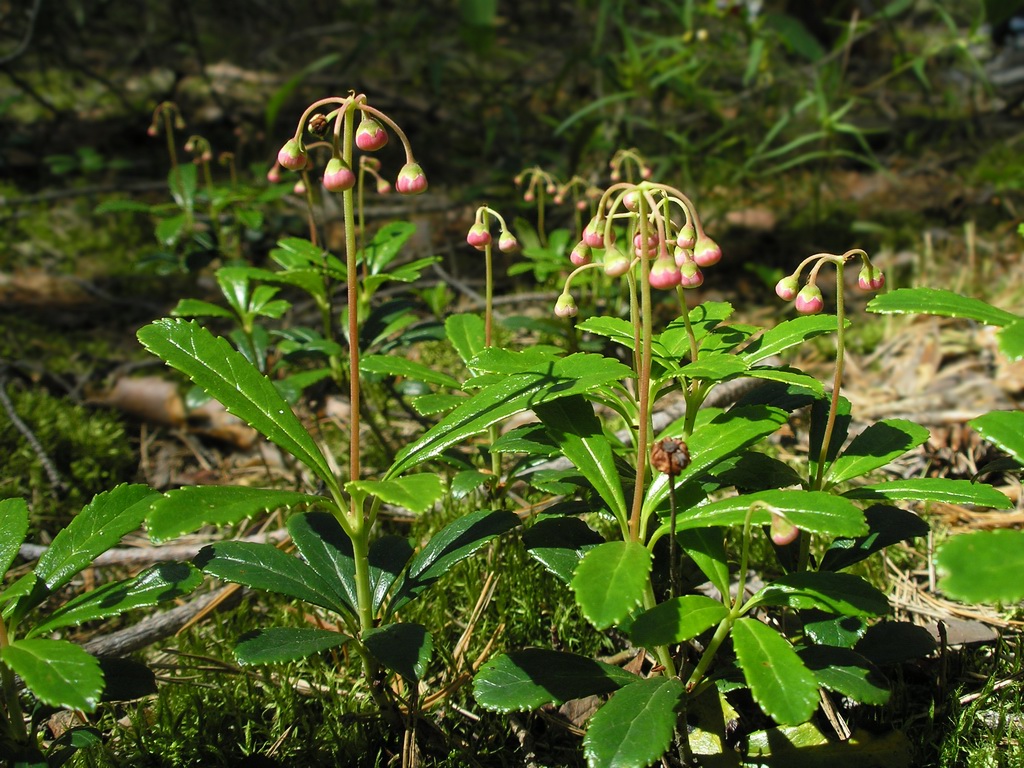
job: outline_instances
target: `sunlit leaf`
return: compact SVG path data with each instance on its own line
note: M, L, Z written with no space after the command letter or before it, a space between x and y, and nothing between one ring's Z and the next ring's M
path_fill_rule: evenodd
M329 649L338 647L351 640L348 636L338 632L324 629L308 627L309 628L272 628L257 630L236 645L233 653L241 665L258 665L289 662L302 660Z
M590 768L644 768L657 760L670 746L678 717L676 709L684 693L683 683L676 677L654 677L633 682L617 691L612 697L590 720L584 740L584 751Z
M978 531L952 536L938 551L936 561L940 574L939 589L951 597L962 601L1009 604L1024 600L1024 531L1005 529Z
M813 714L818 704L818 684L814 675L804 664L788 641L773 629L759 621L742 617L733 626L732 637L737 660L754 699L765 712L780 724L792 725L806 722Z
M25 684L37 699L52 706L92 712L98 704L104 685L103 678L98 660L77 645L67 640L39 639L20 639L0 649L0 659L23 680Z
M834 485L866 474L871 471L882 467L916 447L924 443L929 437L928 429L912 422L900 419L887 419L876 422L857 435L835 460L827 473L826 478L829 483Z
M433 649L431 636L422 625L410 623L391 623L365 631L362 636L363 642L378 661L386 667L410 681L419 681L426 671Z
M598 545L586 553L577 567L571 583L577 603L583 614L596 629L604 629L620 623L641 604L645 588L649 588L649 576L652 565L650 551L641 544L631 541L614 541Z
M651 648L670 645L691 639L720 622L728 613L728 609L719 601L700 595L689 595L670 599L660 603L636 617L630 629L630 637L635 644Z

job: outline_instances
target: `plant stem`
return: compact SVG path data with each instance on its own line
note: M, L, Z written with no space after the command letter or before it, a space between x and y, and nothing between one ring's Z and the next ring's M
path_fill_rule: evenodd
M844 295L844 268L846 259L854 252L849 252L835 261L837 274L836 285L837 348L832 395L818 460L816 474L810 487L815 490L821 489L832 436L838 411L845 360L845 318Z
M633 502L629 524L630 540L639 541L642 506L646 485L647 456L651 416L650 410L653 321L653 312L649 279L650 267L650 259L641 258L640 302L641 318L640 336L641 346L640 364L638 372L638 395L639 407L637 440L636 473ZM638 212L642 242L646 243L648 234L647 205L644 195L639 195Z
M27 744L29 740L29 734L26 728L19 701L15 684L15 676L13 672L6 664L0 663L0 689L3 693L4 703L0 711L0 726L14 737L14 741ZM0 649L8 647L10 642L7 632L6 624L0 618Z

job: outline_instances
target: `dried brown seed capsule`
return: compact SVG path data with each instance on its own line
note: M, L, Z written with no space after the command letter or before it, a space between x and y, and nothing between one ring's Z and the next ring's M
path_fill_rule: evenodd
M328 121L325 115L317 113L310 118L306 129L313 135L319 137L323 137L328 127Z
M673 438L666 438L652 445L651 454L651 462L653 467L662 473L672 476L677 475L690 464L690 456L686 442Z

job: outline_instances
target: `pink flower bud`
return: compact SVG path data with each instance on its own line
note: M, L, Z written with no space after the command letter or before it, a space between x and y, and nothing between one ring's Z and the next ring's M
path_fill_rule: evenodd
M820 312L823 308L824 304L821 292L816 285L808 284L801 289L797 295L795 301L796 310L801 314L814 314Z
M648 166L642 166L640 173L642 179L647 180L651 178L653 174L652 169Z
M506 230L504 230L500 233L498 247L501 252L510 254L518 252L519 248L519 242L512 233Z
M545 188L545 192L550 196L556 195L557 190L556 185L552 183L548 183Z
M483 251L493 241L490 233L483 223L475 223L468 232L467 239L468 244L479 250Z
M680 269L676 265L674 259L667 257L660 257L655 260L651 266L649 276L649 282L651 287L659 289L670 289L680 285L681 277Z
M331 192L342 192L350 189L356 184L356 179L355 175L352 171L344 162L341 158L332 158L328 163L325 170L323 178L323 184L326 189Z
M361 150L368 151L375 151L380 149L388 143L388 134L380 123L374 118L368 115L364 114L356 130L355 139L355 143Z
M605 273L610 277L620 277L628 272L632 263L629 257L613 244L610 243L604 254L602 264Z
M874 265L869 263L861 268L858 278L858 286L861 290L871 292L881 289L885 283L885 277L881 270L877 269Z
M680 248L692 250L696 243L696 232L694 226L688 222L678 231L676 243Z
M560 205L564 203L564 198L561 194L557 194L552 198L552 202L557 205Z
M530 203L534 202L536 198L534 192L531 190L529 190L523 194L523 199L525 202Z
M428 187L428 181L421 167L416 163L406 163L401 170L396 181L395 186L396 190L401 194L410 195L419 194L425 192Z
M578 309L572 296L568 293L562 293L557 300L555 305L554 312L557 317L566 318L575 317L578 313Z
M152 123L147 129L147 135L150 137L157 137L159 134L159 129L156 123Z
M643 245L642 233L638 232L633 237L634 253L637 256L652 256L657 252L660 239L656 232L648 233L646 248Z
M699 266L704 267L712 266L720 261L722 254L720 247L709 237L703 235L698 238L694 248L694 260Z
M610 174L610 180L613 182L617 182L621 180L621 172L617 169L613 169Z
M293 189L293 194L300 196L306 195L306 188L305 184L301 179L294 184Z
M279 151L277 159L279 164L284 168L289 170L296 171L302 170L306 167L307 159L307 154L297 139L292 138L287 141Z
M778 514L772 514L770 526L770 537L773 543L779 546L785 546L791 543L797 539L800 533L800 529Z
M673 254L676 265L681 267L685 264L693 261L693 251L690 249L683 248L676 246Z
M704 281L703 275L700 269L696 263L692 261L688 261L679 267L680 271L680 285L685 289L691 289L696 288L702 285Z
M799 289L799 283L796 275L790 275L779 280L775 287L775 291L778 296L785 301L791 301L797 296Z
M605 224L604 220L595 217L585 227L582 237L583 242L593 248L600 248L604 247L604 228Z
M392 188L390 183L383 179L378 179L376 185L376 189L377 193L382 195L389 194Z
M267 181L272 184L278 184L281 180L280 165L276 163L268 170L266 177Z
M584 200L577 200L575 204L576 209L581 212L586 211L588 207L588 203Z
M639 204L639 199L640 195L639 191L634 189L628 192L623 196L622 201L625 208L631 211L637 211Z
M592 256L591 247L581 240L573 249L570 254L570 260L572 264L578 267L588 264L592 261Z

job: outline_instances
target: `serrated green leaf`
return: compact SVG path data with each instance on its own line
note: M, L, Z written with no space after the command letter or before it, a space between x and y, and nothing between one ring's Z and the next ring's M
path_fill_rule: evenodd
M462 313L449 316L445 321L445 329L447 337L466 366L485 348L485 324L483 318L475 314Z
M19 497L0 500L0 583L2 583L2 576L7 572L17 555L28 531L29 517L27 502Z
M409 379L454 389L459 389L461 385L457 380L445 373L423 364L406 358L393 355L368 355L361 358L360 363L360 370L366 373L405 377Z
M615 458L610 442L591 404L581 396L577 395L534 406L534 412L546 427L549 436L558 446L561 452L587 479L612 513L620 520L625 520L628 514L622 484L615 463Z
M988 531L979 531L953 536L937 550L936 561L940 574L939 589L951 597L962 601L1009 604L1024 600L1024 531L1005 529Z
M207 546L200 551L194 560L195 565L210 574L227 581L296 598L341 614L349 612L346 604L337 597L334 587L309 566L296 557L289 555L269 544L232 541Z
M353 612L357 611L358 603L356 581L356 569L351 539L344 531L336 517L332 514L321 512L310 512L293 516L288 520L287 528L302 558L322 578L336 600L347 605Z
M391 587L397 580L403 569L413 555L413 547L406 538L395 535L387 535L373 541L370 546L368 555L371 592L374 612L378 611L383 604Z
M245 486L187 486L167 492L155 500L146 521L150 539L159 543L196 530L205 525L231 525L259 513L302 505L319 505L332 508L334 503L326 498L293 491L253 488Z
M674 374L694 379L717 382L725 381L744 373L749 369L746 362L735 355L721 354L716 354L706 357L702 356L698 361L687 364L678 369Z
M576 569L571 583L576 601L585 617L596 629L605 629L623 622L642 602L644 591L649 585L649 576L652 565L650 552L643 545L633 541L613 541L601 544L586 552Z
M386 503L402 507L414 513L422 513L432 508L444 491L441 476L434 474L423 473L386 480L375 481L371 480L363 480L347 483L345 489L357 490L375 497Z
M861 577L853 574L828 572L805 572L786 574L760 590L751 600L751 605L778 605L801 609L817 609L833 613L847 615L874 616L882 615L890 611L887 596Z
M177 164L168 172L168 185L176 204L183 209L192 210L194 202L197 184L197 167L192 164Z
M474 469L461 471L455 474L451 479L449 486L449 490L452 498L456 500L464 499L477 490L489 484L493 478L493 475Z
M850 499L886 500L912 500L929 501L960 505L969 504L1007 510L1013 506L1013 502L1005 495L991 486L965 479L956 479L944 478L923 478L887 481L859 487L847 491L842 495Z
M670 599L639 615L634 621L630 629L630 637L634 643L649 648L671 645L691 639L720 622L728 613L728 609L719 601L700 595L689 595Z
M829 484L834 485L866 474L871 471L882 467L916 447L924 443L929 437L928 429L912 422L900 419L885 419L872 424L854 438L833 463L825 476Z
M864 617L851 616L837 616L833 614L811 610L802 612L803 628L806 637L816 644L848 648L852 648L865 635L868 626L867 621Z
M745 373L749 377L766 381L772 381L797 387L820 397L824 394L824 389L822 383L813 377L797 370L784 367L753 367Z
M379 274L397 257L402 247L415 233L416 225L406 221L396 221L386 224L377 231L368 245L357 254L357 260L366 264L370 274Z
M151 566L134 577L124 581L107 583L77 596L50 614L45 622L35 627L24 636L30 638L49 633L61 627L77 626L87 621L93 621L112 617L133 609L148 607L189 594L203 582L203 575L192 564L168 562Z
M196 299L181 299L176 306L172 309L170 314L175 317L208 317L235 318L235 315L228 309L210 302Z
M710 332L733 314L733 307L727 302L709 302L701 304L689 311L688 317L694 338L699 345ZM688 357L690 352L689 334L683 317L672 321L658 337L659 340L669 355L675 358Z
M77 645L65 640L39 639L20 639L0 649L0 659L23 680L27 687L39 701L52 706L92 712L99 703L104 683L98 660Z
M887 702L890 696L890 691L884 680L876 668L864 657L852 650L845 648L818 645L800 649L797 654L816 678L820 686L861 703L873 705L881 705Z
M633 682L617 691L607 703L591 718L584 741L584 751L590 768L644 768L654 762L666 752L671 744L678 717L676 710L684 693L683 683L675 677L655 677Z
M1019 319L998 331L998 340L1000 351L1011 361L1016 361L1024 359L1024 319Z
M1024 411L992 411L970 421L969 425L987 440L997 446L1016 460L1020 465L1024 465Z
M869 531L863 536L855 538L841 537L834 540L822 559L819 569L823 571L837 571L848 567L893 544L928 534L929 524L911 512L899 508L880 505L873 505L864 512Z
M165 246L174 246L184 233L184 228L187 220L185 214L179 214L162 219L159 221L154 229L155 236L159 243Z
M431 636L422 625L410 623L392 623L365 631L362 637L364 643L377 660L386 667L412 682L420 680L426 671L433 649Z
M745 348L740 354L751 367L768 358L817 336L837 331L837 322L835 316L821 315L804 315L782 322L766 331L757 339Z
M546 704L560 705L568 701L588 696L610 693L637 680L637 676L618 667L576 654L540 649L527 649L498 656L485 663L475 677L473 687L474 698L485 709L500 713L535 710Z
M464 396L446 393L434 393L416 397L411 403L419 415L427 416L431 416L450 411L468 400Z
M875 296L866 307L868 311L886 314L922 314L969 318L988 325L1007 326L1019 319L1017 315L994 307L981 300L946 290L945 289L923 288L903 288Z
M824 439L824 434L831 408L830 400L825 398L816 398L811 406L811 418L808 455L808 477L817 477L819 459ZM846 439L851 421L851 404L847 398L840 396L827 452L825 468L834 460Z
M909 739L903 731L893 730L876 735L863 728L857 729L851 738L840 742L822 733L821 729L813 721L797 726L784 726L752 732L747 739L747 751L743 761L744 768L823 768L912 768L912 750Z
M269 379L264 376L223 338L215 337L198 323L164 319L143 327L137 334L142 344L172 367L180 371L224 405L228 411L242 419L285 451L303 463L330 487L336 487L337 482L327 461L314 441Z
M566 585L570 584L577 565L587 552L606 540L579 518L571 517L552 516L539 520L523 533L522 541L529 554Z
M807 668L788 641L774 630L761 622L750 618L741 618L733 625L732 638L737 660L754 699L764 712L780 724L793 725L805 722L813 715L818 703L818 687L816 678Z
M305 238L285 238L277 242L277 248L270 252L271 258L289 273L306 268L314 270L322 277L324 272L334 279L344 280L346 276L345 264L336 257Z
M699 527L677 532L676 536L679 546L694 562L715 588L723 595L729 593L730 576L723 532L721 528L715 527L703 528Z
M457 563L470 556L493 539L519 525L519 518L512 512L482 510L459 518L438 531L412 560L389 605L387 615L391 614L416 597L447 572Z
M329 649L339 647L350 640L349 636L334 631L316 628L269 628L256 631L235 645L234 654L241 665L258 665L299 661L305 659Z

